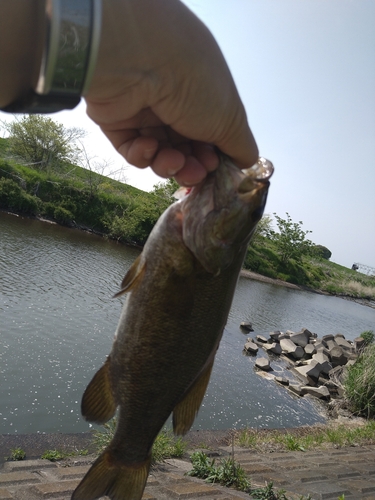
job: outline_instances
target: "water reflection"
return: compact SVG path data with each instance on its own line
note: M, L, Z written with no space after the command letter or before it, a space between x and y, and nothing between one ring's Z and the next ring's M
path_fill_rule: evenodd
M57 432L80 432L90 428L80 417L80 398L86 386L109 352L122 305L123 299L111 299L125 273L138 254L137 250L81 232L49 224L0 213L0 402L0 433ZM320 421L321 417L308 400L297 400L273 382L259 377L253 371L255 359L241 355L245 338L238 326L241 321L249 320L253 323L257 333L266 333L274 329L298 329L304 326L320 334L341 332L352 339L365 329L374 329L375 312L371 309L343 300L296 291L241 279L237 288L227 327L217 356L210 385L194 428L224 428L247 425L259 427L287 427ZM285 370L281 363L275 362L276 370Z

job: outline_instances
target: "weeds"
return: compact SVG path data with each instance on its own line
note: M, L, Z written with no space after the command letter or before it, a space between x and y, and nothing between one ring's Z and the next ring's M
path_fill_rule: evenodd
M244 469L231 458L220 461L219 465L215 465L215 459L210 460L204 452L194 452L191 457L193 468L187 475L197 477L211 483L218 483L227 487L232 487L240 491L249 492L251 491L251 484L245 473Z
M44 459L48 460L53 462L58 461L70 456L85 456L88 454L88 450L84 449L72 452L65 452L61 451L54 449L56 450L47 450L42 454L41 458Z
M369 419L375 417L375 344L373 343L366 346L359 358L356 361L348 370L347 375L344 381L344 385L345 395L351 407L353 412L360 414Z
M9 457L7 457L7 460L14 461L20 461L25 459L26 457L26 452L21 448L15 448L10 450L11 453Z
M364 425L357 427L350 427L342 425L335 427L322 428L316 427L311 427L301 428L293 432L286 433L274 431L258 431L251 429L245 429L238 432L234 442L239 446L247 447L261 451L269 449L284 451L302 451L325 447L336 447L371 444L375 444L375 421L369 421Z

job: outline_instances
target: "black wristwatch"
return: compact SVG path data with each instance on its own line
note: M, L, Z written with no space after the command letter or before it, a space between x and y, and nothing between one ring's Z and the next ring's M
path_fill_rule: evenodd
M25 95L0 110L11 113L28 113L33 114L52 113L67 109L72 109L78 105L82 96L86 93L89 87L95 67L99 47L101 24L101 0L46 0L47 38L38 82L35 89L30 89Z

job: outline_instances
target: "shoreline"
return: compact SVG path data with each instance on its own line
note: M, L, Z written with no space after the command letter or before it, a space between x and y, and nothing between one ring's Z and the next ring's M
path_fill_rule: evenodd
M87 455L96 454L93 432L83 432L81 433L45 433L23 434L0 434L0 468L6 461L13 449L20 448L26 453L26 460L40 459L46 451L55 450L68 454L78 456L82 450L87 450ZM248 428L253 432L257 433L266 440L267 435L273 438L279 435L303 436L310 432L324 433L328 429L333 429L343 426L350 428L360 428L368 421L364 418L352 416L340 416L333 418L327 415L326 423L321 423L291 428ZM244 429L228 429L226 430L191 430L182 438L187 444L187 450L204 449L215 450L220 447L232 445L233 439ZM281 450L276 438L274 444L269 443L262 449L257 449L257 452L270 453Z
M352 301L365 306L375 309L375 302L374 300L355 297L343 294L338 295L329 293L318 289L313 289L306 286L298 285L278 279L268 277L242 268L240 274L241 277L261 282L296 290L309 292L332 297L336 297ZM40 221L46 223L60 226L60 224L55 221L42 217L19 213L0 208L0 212L6 213L6 214L18 217L23 217ZM85 226L75 225L71 226L62 226L67 227L105 238L109 238L109 236ZM143 249L139 245L128 243L127 244L119 243L134 248ZM115 238L113 241L117 241Z

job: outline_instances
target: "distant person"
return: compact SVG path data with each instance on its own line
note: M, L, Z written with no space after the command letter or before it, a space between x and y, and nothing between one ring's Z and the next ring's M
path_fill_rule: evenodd
M180 184L193 185L199 182L219 164L213 145L230 156L239 167L248 167L254 164L258 157L257 147L247 122L246 114L227 65L218 46L208 29L184 4L177 0L103 0L68 2L60 0L62 15L60 21L47 0L47 17L44 10L45 0L14 0L0 2L0 107L11 112L46 112L69 107L71 81L79 84L78 97L83 89L89 117L97 123L119 153L130 163L140 168L151 166L155 173L163 177L174 176ZM48 73L56 62L52 77L57 82L58 92L52 92L41 98L33 93L40 81L43 52L53 57L51 34L46 41L48 19L54 29L60 25L66 30L65 45L48 67L42 69L42 73ZM75 22L79 8L81 17L87 21L86 31ZM90 6L95 5L94 25L90 21ZM92 45L83 44L85 35ZM43 106L37 103L43 98Z

